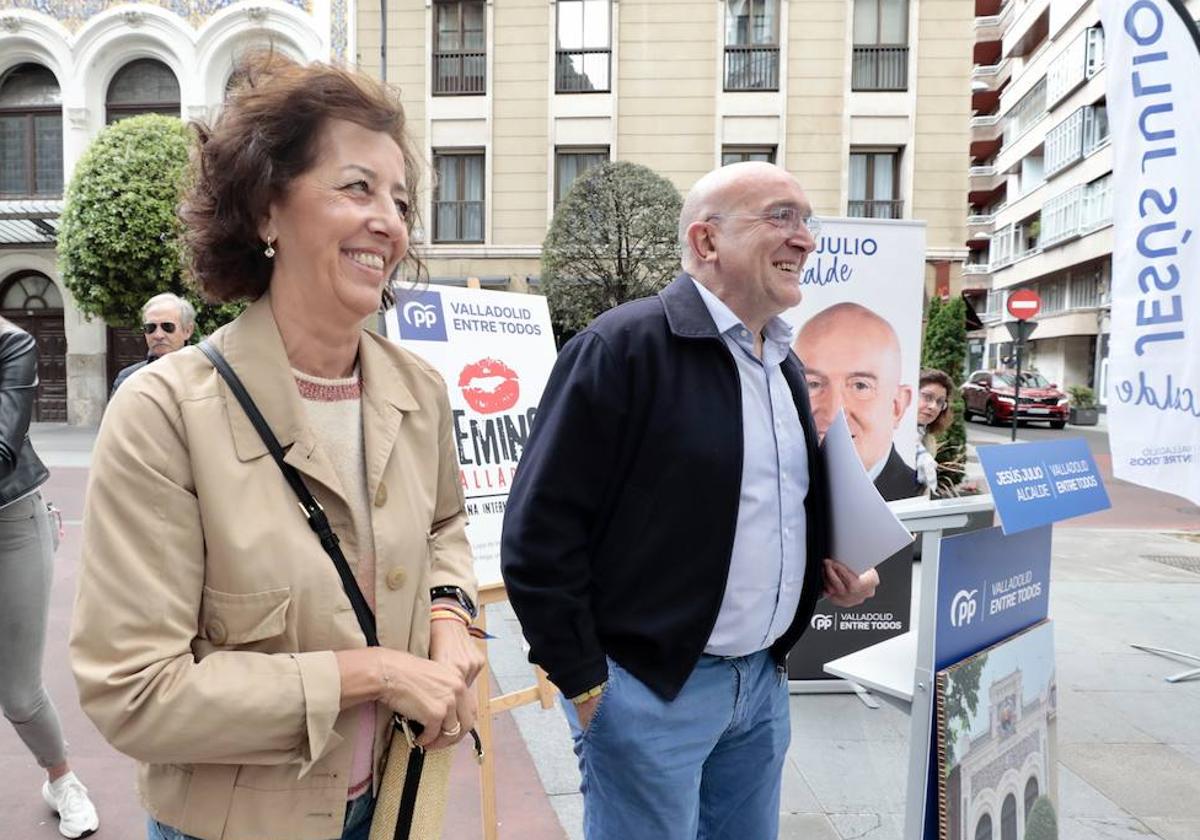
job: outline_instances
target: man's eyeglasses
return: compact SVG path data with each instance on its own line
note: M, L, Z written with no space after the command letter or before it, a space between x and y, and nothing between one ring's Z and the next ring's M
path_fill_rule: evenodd
M175 332L177 325L173 322L168 321L160 323L148 322L143 324L143 331L145 335L150 335L154 333L157 328L161 327L164 333L171 334Z
M738 218L751 218L764 221L791 234L796 233L801 226L805 227L814 239L819 237L821 229L821 220L814 216L804 214L799 208L792 206L782 206L760 213L739 214L735 213L718 213L710 215L705 221Z

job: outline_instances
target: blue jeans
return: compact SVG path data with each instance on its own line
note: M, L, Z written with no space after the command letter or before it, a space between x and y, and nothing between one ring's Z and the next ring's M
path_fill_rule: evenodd
M745 657L726 658L703 655L677 697L668 703L610 658L608 683L586 731L581 731L573 703L562 701L571 728L582 779L586 840L755 840L778 837L782 769L790 739L787 676L765 651Z
M343 832L340 838L333 838L333 840L369 840L369 836L375 801L372 795L368 792L347 803ZM186 835L176 829L158 822L151 817L148 820L148 840L200 840L190 835Z

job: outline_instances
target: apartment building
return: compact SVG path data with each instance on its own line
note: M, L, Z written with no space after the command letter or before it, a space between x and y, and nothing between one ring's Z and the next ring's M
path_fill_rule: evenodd
M212 0L200 3L129 3L116 0L7 0L0 14L0 314L30 332L39 343L39 385L33 420L98 424L116 370L145 356L146 346L140 332L110 328L100 319L85 319L60 279L54 250L65 185L90 141L105 125L138 113L164 113L188 119L206 119L222 100L237 56L246 49L268 45L299 60L341 60L354 51L347 0L294 0L266 3Z
M968 243L971 255L964 269L964 288L986 326L971 335L972 367L1001 367L1013 355L1005 303L1009 294L1019 288L1035 288L1043 302L1027 361L1060 386L1089 385L1104 399L1112 262L1112 154L1105 94L1105 35L1100 23L1100 0L975 0L975 31L970 152ZM1200 13L1200 2L1189 0L1187 8Z
M962 0L388 0L358 0L357 11L358 65L401 87L413 130L438 181L422 198L423 226L414 232L435 283L462 284L475 277L485 287L525 290L538 282L540 247L557 203L579 175L598 162L620 159L648 165L685 191L707 170L742 159L775 161L800 176L819 214L922 219L928 223L927 292L958 294L967 247L962 202L968 175L960 163L968 132L973 8Z

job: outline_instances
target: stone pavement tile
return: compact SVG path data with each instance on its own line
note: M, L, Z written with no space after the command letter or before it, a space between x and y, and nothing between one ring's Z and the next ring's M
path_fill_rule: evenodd
M1196 763L1200 766L1200 743L1171 743L1170 746L1183 754L1188 756Z
M791 697L791 725L793 741L827 740L831 735L841 740L857 740L873 742L906 740L908 736L909 721L907 715L886 703L881 703L880 709L870 709L855 694L799 694Z
M825 815L817 813L815 814L781 814L779 836L779 840L843 840Z
M1182 820L1151 817L1143 818L1144 823L1160 837L1164 840L1200 840L1200 820Z
M1136 818L1161 817L1189 820L1200 820L1200 766L1183 754L1163 744L1068 744L1060 747L1060 761L1103 795Z
M577 793L554 795L549 796L551 806L557 815L560 823L570 840L584 840L582 827L583 823L583 800L581 795ZM461 840L460 837L453 840Z
M790 757L785 760L782 781L781 802L780 807L782 813L812 813L821 811L819 802L804 778L800 770Z
M1059 763L1058 768L1058 793L1060 817L1073 817L1083 819L1110 819L1117 820L1128 818L1129 814L1068 768Z
M799 745L793 742L788 755L801 772L805 781L817 798L823 812L874 812L899 813L903 811L908 757L907 744L899 742L883 742L871 745L864 741L809 741Z
M1056 634L1057 683L1060 693L1069 690L1084 690L1098 695L1108 691L1123 692L1127 691L1148 693L1161 692L1164 687L1163 677L1171 672L1172 666L1166 660L1125 646L1127 652L1104 652L1066 649L1059 645Z
M1131 817L1102 819L1067 817L1060 820L1058 840L1145 840L1155 837L1154 833L1138 820Z
M843 840L900 840L903 834L904 822L904 814L852 813L831 813L828 817Z
M1163 682L1159 690L1139 692L1132 691L1110 692L1105 694L1103 703L1115 711L1118 718L1124 718L1162 744L1179 743L1200 743L1200 699L1200 684L1194 682L1171 684ZM1198 784L1194 790L1200 791L1200 763L1192 762ZM1165 666L1164 670L1177 672L1185 667L1177 664Z
M1108 693L1100 691L1079 691L1061 690L1058 694L1058 744L1124 744L1153 743L1154 739L1138 727L1135 722L1116 714L1105 701Z

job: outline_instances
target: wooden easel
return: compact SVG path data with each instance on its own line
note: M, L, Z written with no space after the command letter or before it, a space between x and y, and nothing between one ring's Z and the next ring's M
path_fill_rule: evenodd
M495 840L498 836L495 784L495 760L493 751L492 716L534 702L539 702L542 708L547 710L553 707L556 690L540 667L535 666L536 683L532 686L495 697L490 696L490 666L475 680L479 713L476 726L485 753L480 769L483 834L485 840ZM478 613L476 624L482 629L487 630L487 605L507 602L507 593L502 582L481 586L478 592ZM486 657L486 640L477 640L478 644Z

